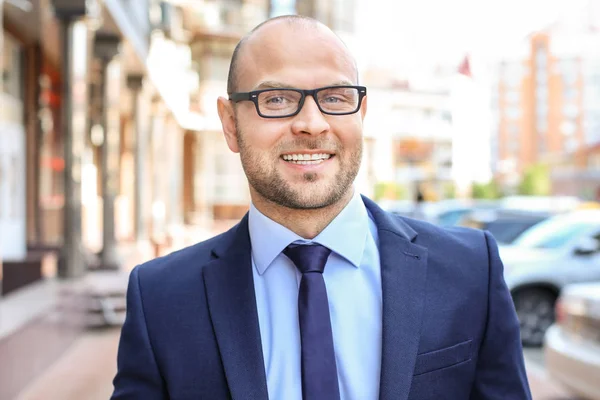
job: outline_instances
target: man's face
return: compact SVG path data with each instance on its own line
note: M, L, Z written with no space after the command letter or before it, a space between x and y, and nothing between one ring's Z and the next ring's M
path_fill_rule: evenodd
M338 116L322 114L312 97L308 96L299 114L287 118L267 119L259 116L252 101L242 101L233 106L233 126L229 135L224 121L224 128L229 147L234 151L238 151L253 194L281 206L297 209L311 209L325 207L335 203L350 191L360 166L362 154L362 124L366 107L365 102L359 113ZM290 88L309 89L341 84L355 85L357 79L355 66L346 49L333 34L322 29L310 27L306 29L291 26L285 23L275 23L261 29L247 42L239 60L238 91L243 92L281 86Z

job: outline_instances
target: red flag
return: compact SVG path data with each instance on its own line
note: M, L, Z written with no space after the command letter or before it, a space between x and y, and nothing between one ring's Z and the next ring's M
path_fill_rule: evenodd
M459 73L466 76L470 78L472 78L471 68L470 65L470 61L468 55L467 56L466 55L458 68L458 73Z

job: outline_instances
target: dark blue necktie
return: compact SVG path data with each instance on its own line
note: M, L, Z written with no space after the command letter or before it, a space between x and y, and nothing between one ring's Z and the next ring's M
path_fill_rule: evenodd
M293 261L302 274L298 298L299 318L301 341L301 364L303 400L340 400L335 356L328 301L325 283L322 273L331 250L321 245L290 245L284 250L284 254Z

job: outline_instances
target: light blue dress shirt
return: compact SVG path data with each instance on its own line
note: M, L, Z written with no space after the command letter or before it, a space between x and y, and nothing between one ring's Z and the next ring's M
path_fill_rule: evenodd
M302 400L301 381L300 338L297 303L301 274L292 262L282 252L290 243L305 243L316 242L332 250L323 274L327 289L336 358L341 400L374 400L378 398L381 366L382 306L381 277L377 230L359 194L355 192L353 198L335 219L313 240L306 240L262 214L252 204L249 213L249 230L252 249L253 275L269 398L273 400Z

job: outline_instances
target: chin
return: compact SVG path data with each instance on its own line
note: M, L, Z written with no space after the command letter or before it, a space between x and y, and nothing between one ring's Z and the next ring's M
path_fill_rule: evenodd
M314 191L309 195L304 195L298 194L295 198L296 208L303 209L315 209L324 208L332 205L340 201L343 196L341 196L331 190L331 186L329 185L327 190L319 191L315 193ZM308 189L297 191L295 192L299 193L306 193L306 190L311 190L307 188Z

